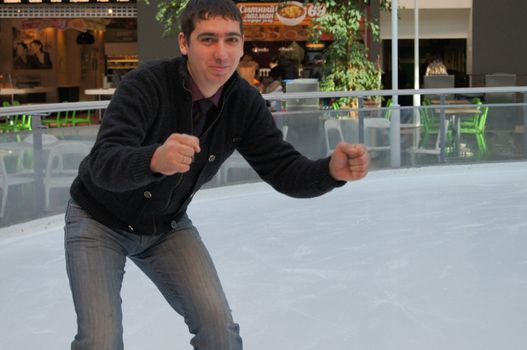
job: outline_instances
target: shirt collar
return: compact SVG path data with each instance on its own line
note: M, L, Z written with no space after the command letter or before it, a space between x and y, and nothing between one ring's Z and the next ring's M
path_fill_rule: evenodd
M189 79L189 86L192 96L192 101L195 102L202 99L206 99L205 98L203 94L195 82L190 74L188 75ZM223 89L223 84L217 91L214 95L209 98L208 99L213 103L215 107L218 107L222 95Z

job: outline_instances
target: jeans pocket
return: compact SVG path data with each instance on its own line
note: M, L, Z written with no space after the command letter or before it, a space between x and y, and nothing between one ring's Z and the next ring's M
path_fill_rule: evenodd
M88 241L95 239L99 231L107 228L99 223L79 205L71 198L67 206L65 217L65 227L64 225L65 240L66 248L71 242Z
M72 199L69 199L65 214L65 224L67 225L72 223L79 219L90 218L91 216L79 205Z

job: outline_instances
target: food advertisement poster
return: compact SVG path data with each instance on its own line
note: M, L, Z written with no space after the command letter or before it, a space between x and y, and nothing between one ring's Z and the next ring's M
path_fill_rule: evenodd
M273 2L236 3L242 15L244 25L283 25L288 26L309 25L312 19L324 15L326 11L325 6L321 4L306 3L297 1L284 1L279 3Z
M244 32L246 41L281 41L308 40L308 30L305 28L311 24L312 19L322 16L326 13L326 7L322 4L317 4L294 1L283 1L278 3L274 2L252 2L236 3L242 15L244 26Z

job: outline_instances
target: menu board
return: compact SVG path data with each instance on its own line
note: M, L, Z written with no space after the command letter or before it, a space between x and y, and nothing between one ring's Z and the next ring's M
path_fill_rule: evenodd
M305 41L309 40L308 26L312 25L312 20L325 15L326 11L325 5L321 3L315 4L311 2L289 1L283 1L279 2L238 2L237 6L241 12L244 28L245 41ZM331 35L323 34L321 40L332 40Z
M273 2L238 2L237 6L241 12L244 25L255 25L257 26L266 25L277 26L275 25L295 26L302 25L306 26L311 24L311 19L323 16L326 12L325 4L317 4L294 1L284 1L279 3Z

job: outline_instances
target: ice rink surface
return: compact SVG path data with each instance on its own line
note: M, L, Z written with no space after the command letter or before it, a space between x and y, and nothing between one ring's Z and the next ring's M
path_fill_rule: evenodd
M240 324L245 349L252 350L476 350L525 350L527 343L527 162L375 171L361 182L351 183L324 196L313 199L293 199L277 193L265 184L250 184L200 191L190 209L190 214L214 258L236 321ZM0 230L0 350L67 349L75 330L75 317L64 267L63 244L63 216L55 216ZM190 349L190 338L183 321L168 305L154 286L132 263L128 263L122 292L124 313L125 345L126 350Z

